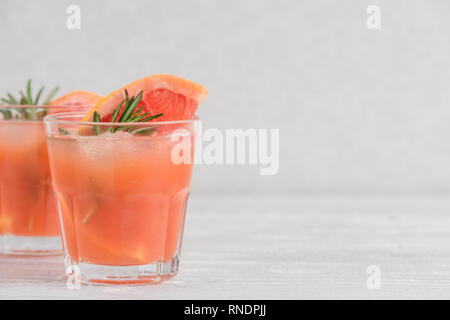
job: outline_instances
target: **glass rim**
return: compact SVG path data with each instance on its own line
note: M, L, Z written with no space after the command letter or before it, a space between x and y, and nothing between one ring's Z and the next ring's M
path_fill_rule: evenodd
M63 112L47 115L43 119L44 123L50 125L50 124L71 125L76 125L99 126L121 126L125 125L142 126L159 126L176 124L191 123L198 121L201 121L195 114L191 119L183 120L161 121L155 122L151 121L147 122L90 122L78 120L65 120L61 118L64 118L76 116L84 117L87 113L77 112Z
M72 108L76 107L79 108L83 108L84 106L76 105L1 105L0 103L0 109L6 108L13 109L29 108L36 109L40 108L43 109L63 108ZM86 109L88 106L85 106Z
M58 114L60 113L64 113L64 109L80 108L81 110L86 109L86 110L90 107L86 106L80 105L73 106L75 105L4 105L0 104L0 110L5 109L16 109L14 110L23 109L43 109L47 111L48 110L61 110ZM12 119L7 120L3 119L0 119L0 124L1 122L16 123L41 123L43 122L43 118L38 120L31 120L18 118L14 118Z

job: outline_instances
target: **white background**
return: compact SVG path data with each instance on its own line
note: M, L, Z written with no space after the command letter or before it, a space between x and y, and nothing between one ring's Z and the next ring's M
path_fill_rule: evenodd
M308 0L236 0L156 1L134 0L123 1L101 0L43 1L1 0L0 5L0 93L22 89L30 77L36 85L60 85L63 93L73 90L90 90L104 95L138 78L155 73L169 73L189 78L205 85L209 90L209 96L198 112L206 128L280 128L280 173L274 177L260 176L257 166L196 166L193 182L193 193L309 194L322 193L446 193L450 191L450 49L450 2L446 0L371 0ZM381 31L368 30L366 8L373 3L381 7ZM81 30L68 30L66 9L72 3L81 7Z

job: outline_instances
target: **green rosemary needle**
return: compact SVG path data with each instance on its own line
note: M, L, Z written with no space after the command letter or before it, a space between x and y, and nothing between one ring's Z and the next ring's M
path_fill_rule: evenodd
M101 118L99 114L98 114L96 110L94 113L93 120L95 122L101 122ZM99 135L101 130L100 127L101 126L96 125L98 126L94 126L93 129L95 135Z

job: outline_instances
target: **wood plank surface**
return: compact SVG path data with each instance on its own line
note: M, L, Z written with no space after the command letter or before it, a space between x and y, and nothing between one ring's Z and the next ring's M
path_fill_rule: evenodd
M180 271L176 277L160 285L107 287L103 286L83 286L79 289L68 289L63 272L62 257L29 258L0 255L0 299L255 299L335 299L354 298L358 299L395 298L450 298L450 199L443 197L392 196L388 197L263 196L245 197L213 197L193 195L188 210ZM369 290L366 283L369 276L366 271L370 265L377 265L381 272L381 289Z

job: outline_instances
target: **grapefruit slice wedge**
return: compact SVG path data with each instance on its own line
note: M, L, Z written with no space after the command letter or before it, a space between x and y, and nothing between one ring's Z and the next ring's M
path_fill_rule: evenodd
M83 121L93 121L94 112L98 113L103 121L110 121L114 111L120 104L125 97L125 90L127 90L130 96L137 96L142 89L143 97L138 106L143 108L141 112L147 112L151 115L156 115L161 113L165 114L153 121L170 121L191 119L200 103L206 98L208 91L202 86L192 81L171 75L161 74L148 76L135 81L118 90L114 91L106 97L100 100L84 117Z
M97 94L91 92L85 91L73 91L62 96L56 99L49 103L50 106L81 107L86 107L91 108L97 104L103 97ZM76 108L73 109L76 110Z

